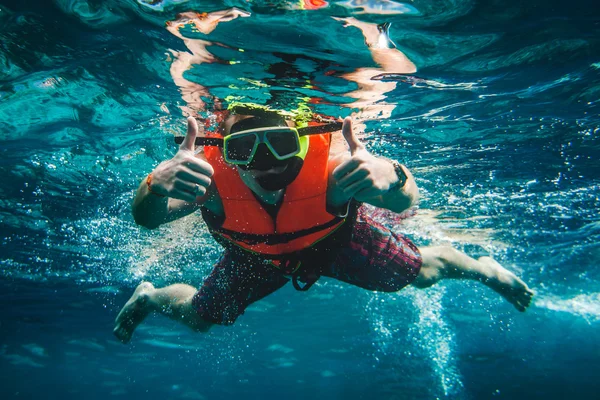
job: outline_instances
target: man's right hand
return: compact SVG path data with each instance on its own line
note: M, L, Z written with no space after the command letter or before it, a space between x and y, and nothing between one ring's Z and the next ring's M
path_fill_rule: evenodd
M173 158L158 165L152 173L152 178L150 188L152 192L172 198L178 199L189 202L195 202L197 198L205 195L211 183L211 178L214 173L212 166L207 162L195 156L194 152L195 148L195 140L199 129L196 121L193 117L189 117L186 136L178 151Z

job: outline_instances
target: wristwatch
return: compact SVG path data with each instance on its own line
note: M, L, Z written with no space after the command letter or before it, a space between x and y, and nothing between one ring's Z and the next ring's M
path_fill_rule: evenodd
M403 188L408 178L404 171L401 164L398 161L394 160L389 160L393 167L396 174L398 178L397 182L390 186L390 190Z

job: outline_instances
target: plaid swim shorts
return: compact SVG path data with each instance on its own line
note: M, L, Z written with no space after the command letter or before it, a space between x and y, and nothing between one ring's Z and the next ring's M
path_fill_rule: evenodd
M319 275L336 279L369 290L387 292L397 291L414 281L420 271L422 259L418 248L405 236L395 233L370 219L365 213L365 209L361 207L358 211L356 220L352 228L352 238L347 246L339 251L334 262L319 267ZM203 319L216 324L232 325L250 304L263 298L285 285L290 279L266 262L251 262L230 250L226 250L193 299L193 305Z

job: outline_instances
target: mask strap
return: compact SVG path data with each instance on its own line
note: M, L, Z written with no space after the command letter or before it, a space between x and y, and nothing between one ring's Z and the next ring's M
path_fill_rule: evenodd
M310 126L297 129L299 136L314 135L333 132L338 131L342 129L342 122L335 122L323 125ZM212 146L223 147L223 138L217 138L197 137L195 140L195 145L200 146ZM174 138L176 144L182 144L185 137L179 136Z
M200 146L212 146L223 147L223 138L213 138L201 137L197 137L195 140L195 145ZM174 137L175 144L179 144L183 143L184 137L182 136L177 136L179 137Z
M300 136L319 134L328 133L338 131L342 129L342 122L334 122L329 124L321 125L309 126L297 129Z

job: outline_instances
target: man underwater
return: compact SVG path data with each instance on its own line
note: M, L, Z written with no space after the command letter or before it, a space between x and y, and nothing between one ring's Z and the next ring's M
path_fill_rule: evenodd
M522 312L529 306L533 293L523 281L489 257L474 259L450 247L416 247L410 240L372 221L360 204L365 203L399 213L413 206L418 201L418 189L410 171L398 162L371 155L353 132L351 118L346 118L342 123L313 124L297 129L280 112L238 105L220 122L217 138L197 138L199 129L195 118L188 118L187 134L175 156L157 166L140 184L133 206L134 220L148 229L184 217L199 209L212 235L226 250L199 290L189 285L177 284L158 289L148 282L142 282L117 316L114 333L124 344L129 341L136 327L152 312L158 312L182 323L196 331L207 332L213 324L230 325L252 303L274 292L291 280L297 290L306 290L321 276L330 277L370 290L386 292L397 291L410 284L418 288L426 288L445 278L477 280L494 290ZM349 149L331 132L341 129ZM195 143L204 144L204 152L195 154Z

